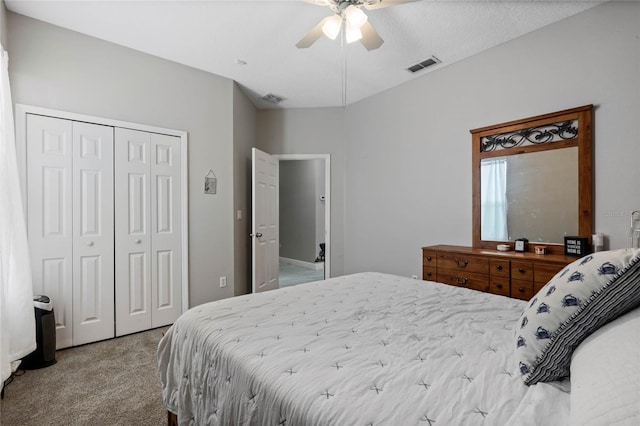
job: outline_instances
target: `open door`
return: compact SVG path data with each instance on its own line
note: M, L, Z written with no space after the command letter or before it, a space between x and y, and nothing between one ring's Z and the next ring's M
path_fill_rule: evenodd
M253 147L252 149L252 231L250 235L252 239L252 293L260 292L279 288L279 163L277 159Z

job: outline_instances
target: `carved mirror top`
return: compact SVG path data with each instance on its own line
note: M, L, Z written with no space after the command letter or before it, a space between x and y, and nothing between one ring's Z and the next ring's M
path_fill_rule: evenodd
M503 230L492 231L487 232L486 221L481 221L484 213L482 203L486 203L486 178L482 178L489 164L502 161L514 165L522 162L508 161L512 156L537 152L548 151L546 158L561 157L552 152L562 153L566 152L553 150L573 147L577 152L576 160L571 166L572 170L578 170L572 188L566 189L564 193L569 193L571 201L567 207L557 205L556 201L549 200L550 205L554 205L555 212L545 211L547 218L540 222L554 224L556 217L558 224L568 221L574 225L565 226L556 238L536 244L536 237L530 239L529 250L533 251L536 245L546 245L548 252L562 254L564 249L562 245L562 234L589 237L592 231L592 217L591 130L592 104L581 107L504 123L472 130L473 224L473 247L495 249L498 243L509 242L512 246L512 239L527 235L507 235L506 218ZM550 160L545 160L544 164L550 167L538 167L540 173L549 173L552 168ZM481 202L481 190L485 187L485 200ZM535 208L546 210L544 203ZM566 182L565 178L559 178L558 184ZM515 220L511 222L526 222L526 220ZM512 194L517 191L508 189ZM557 214L570 217L559 217ZM511 169L510 176L515 172Z

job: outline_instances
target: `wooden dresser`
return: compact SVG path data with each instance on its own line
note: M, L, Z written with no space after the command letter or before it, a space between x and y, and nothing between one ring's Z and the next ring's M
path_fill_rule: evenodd
M548 254L538 255L528 252L523 253L511 251L505 252L487 249L457 246L437 245L422 248L423 254L423 279L521 299L528 300L536 293L558 272L565 266L578 258L569 256Z

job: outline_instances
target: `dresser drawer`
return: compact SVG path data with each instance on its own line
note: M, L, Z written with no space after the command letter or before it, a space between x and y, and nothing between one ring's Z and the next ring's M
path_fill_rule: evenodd
M436 280L437 276L437 268L435 267L423 266L423 280L434 281Z
M443 269L438 268L437 277L437 281L443 283L476 290L487 292L489 291L489 284L487 275L472 273L465 271L459 271Z
M522 280L533 281L533 262L511 261L511 278L514 280Z
M567 266L561 264L543 263L534 263L534 281L537 283L541 283L545 284L552 278L561 270Z
M464 255L453 253L438 253L437 260L437 265L438 269L446 269L473 273L488 274L489 270L489 262L487 258Z
M435 268L436 266L437 253L436 251L426 250L423 249L423 267L425 267L430 266Z
M534 294L534 286L532 281L522 280L517 280L511 279L511 288L510 297L516 298L524 300L528 300L532 298Z
M495 277L490 278L490 283L489 292L491 293L509 297L510 295L510 280L507 278Z
M489 272L492 277L503 277L508 279L510 276L510 260L501 260L491 259L490 262Z

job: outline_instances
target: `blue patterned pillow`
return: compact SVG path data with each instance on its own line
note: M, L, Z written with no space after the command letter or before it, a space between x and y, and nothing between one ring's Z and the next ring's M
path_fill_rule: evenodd
M595 253L576 260L557 274L532 298L517 323L515 332L516 356L522 378L527 385L557 380L569 376L571 356L574 350L584 339L601 326L640 305L640 249L623 249Z

